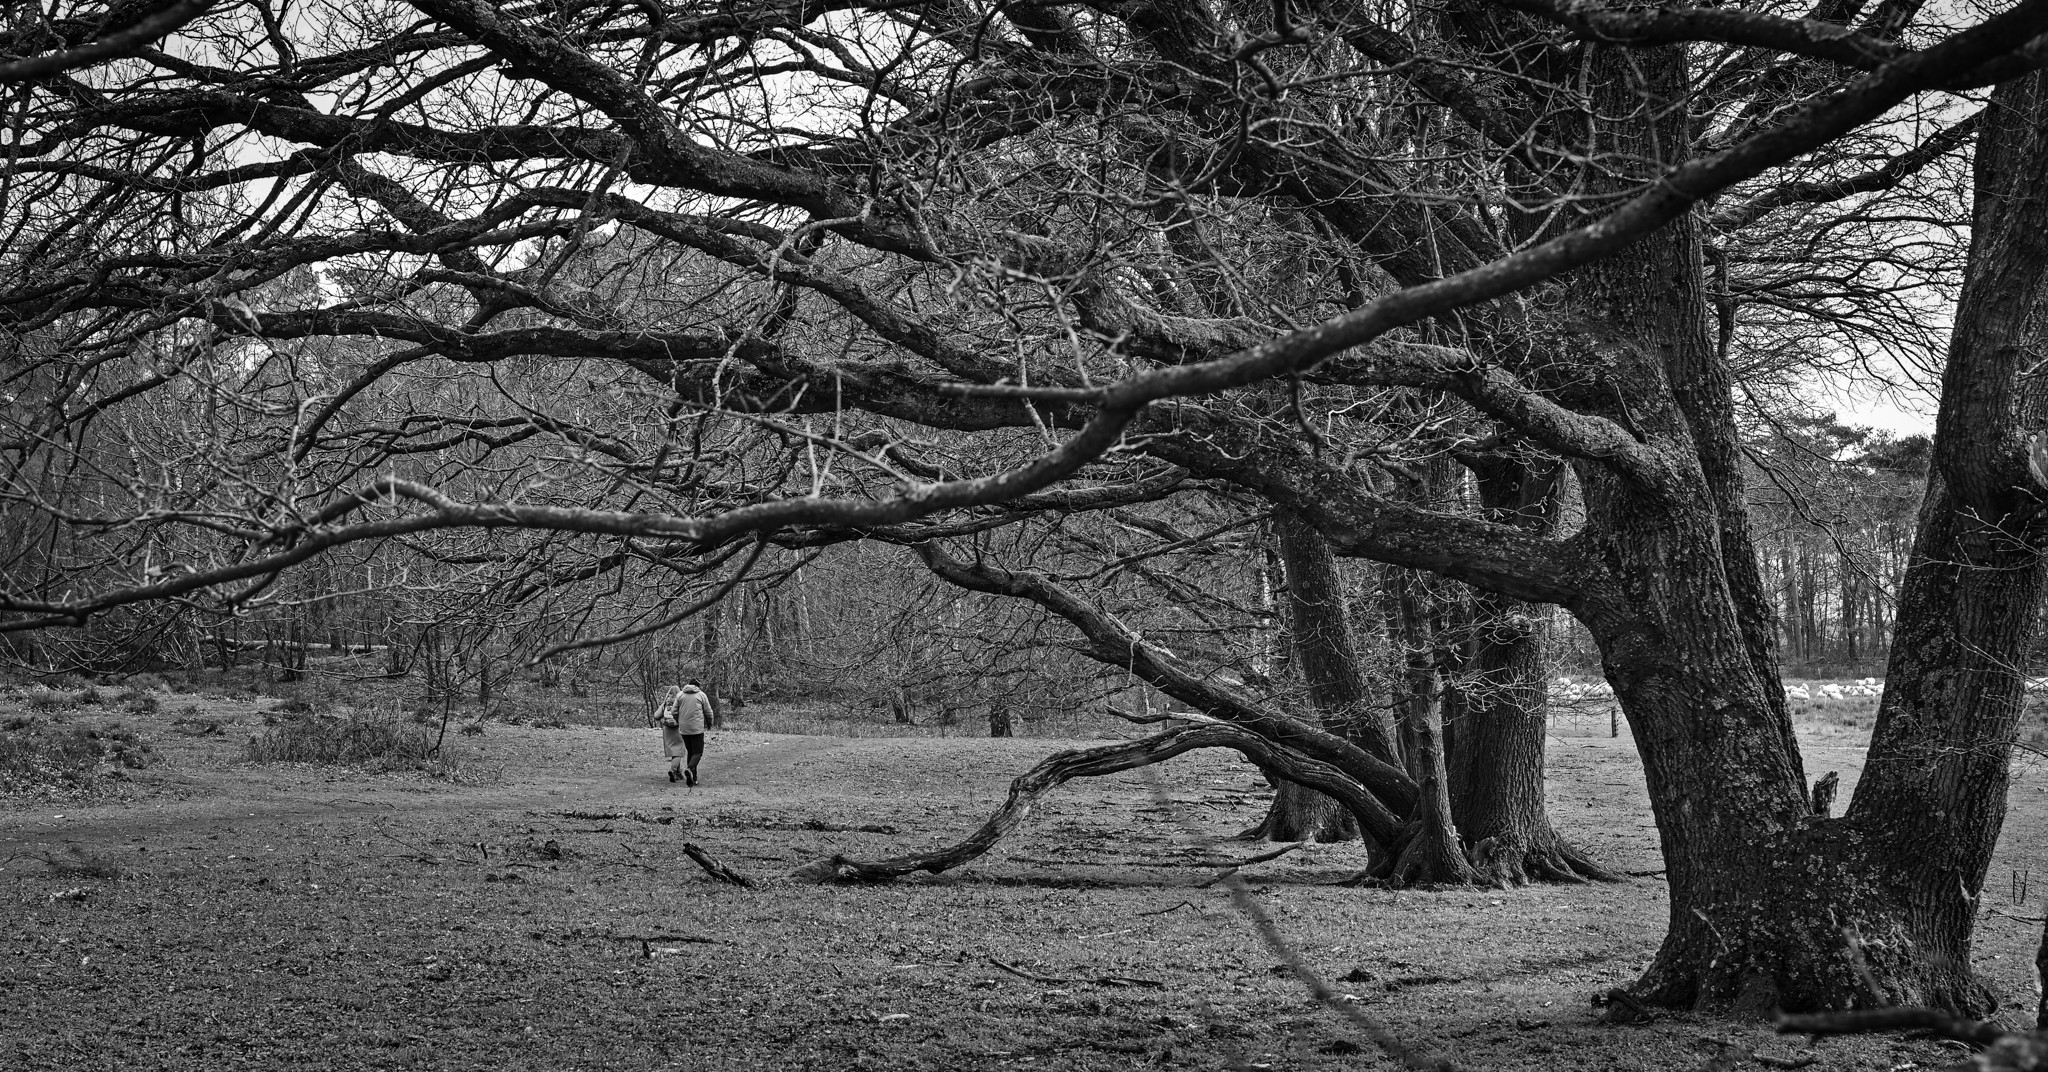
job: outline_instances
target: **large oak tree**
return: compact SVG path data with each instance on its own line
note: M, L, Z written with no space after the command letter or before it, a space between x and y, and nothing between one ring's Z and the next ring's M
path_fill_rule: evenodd
M9 26L0 37L12 127L0 180L8 412L0 440L11 552L0 629L67 627L163 600L228 610L265 599L292 569L345 545L398 544L460 564L540 563L540 581L665 577L745 541L923 540L928 563L961 581L1051 604L1065 598L1035 575L964 564L931 542L1041 515L1154 500L1184 483L1259 499L1318 532L1335 554L1435 572L1503 600L1562 605L1591 631L1643 755L1671 881L1671 932L1638 992L1657 1002L1815 1007L1891 1001L1982 1007L1967 967L1970 909L1995 834L2039 561L2022 429L2037 415L2022 382L2039 300L2037 66L2048 3L2028 0L1966 29L1917 28L1917 3L1823 3L1801 19L1761 9L1462 3L1447 6L1140 3L491 4L476 0L307 5L221 4L152 45L138 27L173 27L192 12L136 1ZM1980 138L1976 217L1929 495L1871 770L1844 820L1811 815L1744 502L1735 401L1751 363L1738 294L1785 323L1824 306L1839 339L1897 336L1902 318L1840 296L1832 305L1743 255L1807 227L1816 260L1916 227L1868 207L1909 191L1970 137ZM1500 513L1530 488L1497 488L1493 509L1454 510L1392 491L1416 460L1376 444L1574 469L1585 520L1557 531ZM1358 745L1198 680L1183 688L1261 738L1341 769L1362 827L1392 844L1420 786ZM1172 656L1077 604L1087 643L1172 684ZM1427 430L1358 414L1390 390L1442 401ZM1984 113L1965 117L1955 96L1997 86ZM1812 226L1836 206L1856 225Z

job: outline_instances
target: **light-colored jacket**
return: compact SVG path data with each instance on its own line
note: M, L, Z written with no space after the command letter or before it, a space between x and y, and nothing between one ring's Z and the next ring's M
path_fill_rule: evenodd
M671 698L663 707L662 714L673 714L677 723L674 731L679 735L700 734L705 732L710 721L711 705L710 699L698 686L684 685L679 693Z

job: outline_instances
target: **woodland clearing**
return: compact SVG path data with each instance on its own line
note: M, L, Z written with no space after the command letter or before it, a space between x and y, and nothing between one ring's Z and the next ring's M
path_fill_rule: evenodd
M81 709L46 716L78 729L124 724L154 746L159 761L84 799L14 800L0 814L1 997L13 1014L0 1039L0 1067L26 1069L420 1068L1371 1069L1395 1066L1338 1013L1315 1004L1213 878L1264 847L1230 839L1264 813L1264 780L1232 754L1203 753L1054 791L1019 833L964 869L877 886L815 886L788 879L793 868L837 852L864 859L935 847L962 836L1002 799L1008 781L1065 742L1029 739L835 737L715 730L699 788L669 784L651 732L636 728L503 726L446 738L459 778L244 760L275 699L186 697L224 732L194 737L170 729L171 716ZM1642 1027L1598 1024L1588 998L1632 979L1655 952L1667 903L1640 768L1627 736L1551 740L1551 815L1600 860L1637 875L1621 885L1387 891L1334 886L1366 863L1358 846L1312 846L1241 870L1247 889L1310 968L1398 1036L1477 1069L1670 1069L1791 1067L1900 1070L1953 1063L1954 1045L1879 1037L1810 1040L1775 1036L1768 1026L1670 1014ZM2017 764L2006 831L1979 909L1977 965L2024 1023L2039 925L2026 877L2047 871L2048 769L2030 755ZM1837 768L1851 791L1867 733L1867 703L1803 704L1801 742L1813 775ZM682 853L689 841L760 884L748 890L713 881Z

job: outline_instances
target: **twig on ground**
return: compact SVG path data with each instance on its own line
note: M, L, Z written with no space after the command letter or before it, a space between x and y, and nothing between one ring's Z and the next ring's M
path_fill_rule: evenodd
M611 935L610 937L620 940L635 940L645 942L681 943L690 944L721 944L718 939L700 936L657 935L651 936L625 935Z
M1117 987L1131 987L1164 988L1166 984L1161 981L1134 977L1116 976L1102 976L1088 981L1097 985Z
M1188 900L1183 900L1175 905L1167 908L1151 911L1136 913L1140 916L1152 916L1168 914L1183 908L1188 908L1200 912L1200 908Z
M651 816L636 810L624 813L614 812L568 811L554 813L560 817L578 820L608 822L622 819L646 824L661 825L669 825L675 821L676 816ZM601 828L592 832L607 832L609 828Z
M442 862L439 857L416 845L390 834L382 829L373 827L374 832L383 837L410 850L410 857L420 862L438 866Z
M987 962L1003 971L1029 981L1052 985L1076 983L1090 983L1103 986L1163 988L1166 984L1162 981L1132 977L1109 975L1087 978L1070 978L1039 975L990 956Z
M1273 851L1256 855L1230 865L1225 869L1206 881L1199 884L1197 888L1207 888L1235 875L1244 867L1272 860L1301 848L1302 843L1291 843Z
M1752 1057L1758 1063L1767 1067L1790 1070L1804 1068L1818 1063L1819 1057L1815 1054L1806 1054L1792 1058L1782 1058L1755 1052Z
M706 851L694 843L685 843L683 847L686 854L714 879L749 889L755 888L755 883L750 879L727 867L715 859Z
M991 956L987 958L990 964L1008 973L1029 981L1050 984L1059 984L1069 982L1067 979L1040 975L1028 971L1005 962L995 957Z

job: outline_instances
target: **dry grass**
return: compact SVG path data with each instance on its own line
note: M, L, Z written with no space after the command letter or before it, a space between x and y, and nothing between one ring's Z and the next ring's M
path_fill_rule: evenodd
M459 779L462 765L445 748L440 729L402 722L395 717L363 712L347 712L331 716L306 714L302 706L287 702L278 708L285 716L273 715L274 724L248 739L244 754L249 762L264 764L303 764L362 767L374 772L415 771L437 778Z
M158 737L164 758L132 801L15 810L0 832L0 857L13 859L0 898L14 942L0 945L0 990L26 1014L0 1033L0 1068L811 1069L1379 1069L1388 1067L1342 1019L1307 1002L1220 888L1202 885L1227 861L1258 851L1228 838L1259 818L1263 783L1234 757L1212 753L1060 790L992 856L954 873L865 889L797 885L780 876L836 851L869 858L929 847L972 829L1017 774L1065 740L873 739L715 730L698 790L667 784L652 731L579 726L548 730L501 725L448 744L468 769L502 771L501 781L480 787L355 767L247 764L242 752L275 700L192 698L225 735ZM1364 862L1356 848L1331 845L1246 868L1253 895L1314 969L1403 1037L1437 1046L1477 1070L1694 1070L1728 1042L1789 1059L1806 1046L1762 1029L1674 1015L1642 1029L1597 1026L1586 999L1643 967L1663 926L1664 886L1653 876L1616 886L1385 892L1332 886ZM1551 808L1561 828L1612 866L1647 873L1659 868L1639 767L1626 740L1586 734L1552 741ZM2048 874L2040 768L2025 763L2015 784L2008 830L1980 925L1979 968L2023 1005L2038 926L2019 875ZM1891 1069L1954 1060L1928 1042L1862 1039L1820 1042L1818 1069ZM1810 771L1840 769L1852 788L1861 744L1842 718L1802 727ZM764 884L756 891L713 883L684 857L687 841ZM57 869L44 858L105 862L120 879Z

